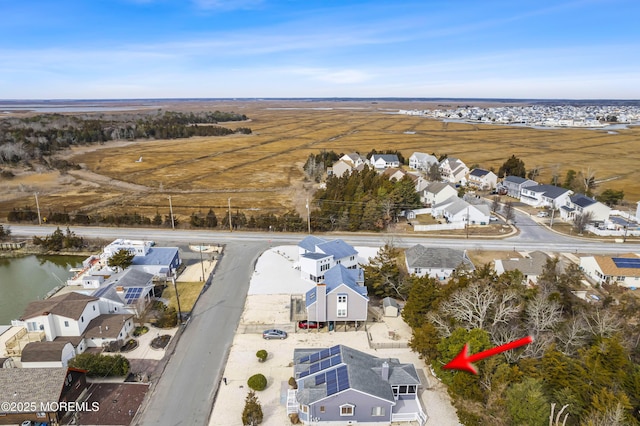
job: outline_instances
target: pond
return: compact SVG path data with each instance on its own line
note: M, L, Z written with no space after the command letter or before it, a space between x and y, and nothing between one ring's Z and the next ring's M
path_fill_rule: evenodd
M68 270L81 266L85 257L71 256L42 256L30 255L25 257L15 258L0 258L0 325L9 325L12 319L16 319L21 316L28 303L43 299L47 293L56 287L65 283L67 279L72 277L72 273Z

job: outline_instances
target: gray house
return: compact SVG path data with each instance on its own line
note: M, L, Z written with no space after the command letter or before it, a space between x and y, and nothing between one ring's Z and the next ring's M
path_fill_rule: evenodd
M320 322L351 321L366 321L367 317L369 299L367 295L367 289L364 285L364 272L360 269L348 269L340 263L327 271L324 276L324 280L308 291L305 300L308 320Z
M459 269L463 268L469 270L475 269L473 264L467 256L465 251L446 248L442 248L426 247L418 244L406 250L405 255L405 261L408 272L419 276L429 276L442 281L448 280L452 273Z
M300 420L305 424L335 424L346 425L358 423L389 424L393 422L417 422L422 426L428 418L423 410L418 397L418 390L421 383L414 365L400 363L396 358L379 358L343 345L337 345L327 349L294 349L294 376L298 389L290 391L287 403L289 413L298 413Z
M501 183L502 187L507 190L507 195L514 198L520 198L522 188L530 186L538 185L538 183L532 180L516 176L506 176Z

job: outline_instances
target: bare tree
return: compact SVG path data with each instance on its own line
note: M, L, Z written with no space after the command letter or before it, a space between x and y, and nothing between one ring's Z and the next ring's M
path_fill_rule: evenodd
M557 335L558 346L560 351L566 355L570 356L575 354L579 348L585 344L589 331L589 327L583 316L573 316L567 321Z
M591 211L586 212L575 215L573 222L574 227L577 233L582 234L586 228L587 225L593 221L594 215L595 214Z
M442 337L448 337L452 334L451 325L445 318L443 318L440 314L432 312L427 313L427 319L438 331Z
M594 312L589 315L584 314L584 318L586 321L589 331L595 336L610 337L622 329L622 324L620 319L614 314L609 311L596 308Z
M493 197L491 207L491 211L494 213L498 212L499 208L500 210L501 197L497 195Z
M585 194L589 196L592 194L592 190L596 188L595 171L588 167L587 169L580 172L580 182L584 190Z
M523 337L523 332L519 326L511 324L506 324L492 329L490 333L492 341L499 346ZM511 350L503 353L506 359L510 363L515 363L523 356L523 352L519 350Z
M508 201L503 205L502 212L507 222L512 221L515 217L515 213L512 201Z
M562 422L562 424L560 424L560 418L565 409L569 407L568 403L562 407L558 412L555 419L555 423L553 419L556 404L552 402L551 406L551 410L549 420L549 426L565 426L569 413L566 413Z
M586 426L619 426L628 425L623 405L618 401L615 406L608 407L605 412L592 411L587 417L585 421L582 424Z
M529 327L537 334L546 331L552 331L556 325L562 321L562 308L560 304L554 300L550 300L542 294L538 293L527 305L525 309Z

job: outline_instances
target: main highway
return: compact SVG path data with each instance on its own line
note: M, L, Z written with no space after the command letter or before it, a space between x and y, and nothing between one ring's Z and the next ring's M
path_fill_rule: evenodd
M202 294L162 375L153 385L135 421L135 425L207 425L221 377L235 332L240 320L255 263L260 254L270 246L298 243L305 234L257 232L239 232L200 230L81 227L71 227L75 234L86 238L154 240L161 245L184 245L188 243L225 244L225 250L207 290ZM327 234L326 238L341 238L354 246L378 246L391 242L399 247L409 247L418 243L431 246L473 250L539 250L555 252L588 253L605 253L640 252L640 244L603 242L560 235L539 224L527 215L520 213L515 217L520 230L517 234L501 238L447 238L383 233L375 234L343 233ZM10 225L12 235L28 237L50 235L56 226L36 226Z

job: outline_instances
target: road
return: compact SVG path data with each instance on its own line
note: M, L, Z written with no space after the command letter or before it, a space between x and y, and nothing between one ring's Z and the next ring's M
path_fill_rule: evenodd
M194 243L204 243L226 244L225 250L209 289L203 293L162 376L153 389L147 404L136 424L144 426L159 425L207 425L214 400L231 344L241 316L255 262L260 254L271 245L292 244L299 242L304 235L300 234L257 232L253 233L198 230L75 227L71 230L82 237L110 239L120 238L154 240L164 245ZM432 238L428 237L384 234L331 234L330 238L341 238L353 245L360 246L378 246L392 239L397 246L406 247L419 243L431 246L464 249L503 250L538 250L579 253L616 253L633 251L640 252L640 243L607 243L587 241L557 234L536 223L526 215L519 214L515 220L523 227L519 235L503 239ZM42 236L51 234L57 227L10 225L13 236Z

